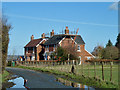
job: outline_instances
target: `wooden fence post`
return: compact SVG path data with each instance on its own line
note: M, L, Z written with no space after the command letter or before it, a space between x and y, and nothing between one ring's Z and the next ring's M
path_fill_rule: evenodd
M104 72L103 61L102 64L102 80L104 80Z
M96 62L94 62L94 78L96 78Z
M110 81L112 81L112 62L110 62Z
M71 73L75 74L75 70L74 65L72 65L71 72Z

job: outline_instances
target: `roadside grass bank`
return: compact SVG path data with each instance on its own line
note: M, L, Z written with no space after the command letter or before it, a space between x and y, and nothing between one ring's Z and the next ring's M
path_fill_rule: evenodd
M76 81L82 84L96 88L118 88L118 85L115 84L111 82L107 81L103 81L103 80L92 77L86 77L82 75L78 74L80 75L76 74L73 74L69 72L64 72L66 71L62 70L55 69L54 70L54 66L48 67L50 68L46 67L39 67L25 66L15 66L18 68L28 69L33 70L44 72L48 72L56 75L63 75L67 78L65 79L71 79ZM53 67L52 69L51 67L52 67Z
M74 66L75 68L75 74L80 75L82 75L86 77L91 77L92 78L96 77L98 79L102 80L102 66L100 65L96 65L94 70L94 65L83 65L85 66L80 65L76 65ZM72 65L58 65L54 66L49 66L44 68L49 69L51 69L60 71L65 72L70 72L71 70ZM118 65L112 65L112 81L111 82L117 85L118 85ZM111 65L108 64L104 65L104 81L109 82L110 82L110 74L111 76L110 70L110 66ZM43 67L42 65L40 68Z
M5 70L3 74L0 74L0 79L2 82L2 88L4 89L14 86L12 85L16 85L12 82L9 82L7 81L13 78L11 76L12 74Z
M1 78L3 83L7 80L8 80L10 73L5 70L3 74L2 73Z

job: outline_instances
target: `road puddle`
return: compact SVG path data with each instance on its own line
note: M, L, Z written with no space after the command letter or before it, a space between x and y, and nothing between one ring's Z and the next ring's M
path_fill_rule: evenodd
M66 86L70 86L76 88L82 88L82 90L95 90L95 89L86 85L82 85L82 84L71 81L63 79L64 78L57 78L56 81L60 82Z
M16 75L12 76L13 77L17 77L14 79L8 80L8 82L14 82L12 83L16 84L11 87L9 88L25 88L24 85L24 81L23 77L19 77Z

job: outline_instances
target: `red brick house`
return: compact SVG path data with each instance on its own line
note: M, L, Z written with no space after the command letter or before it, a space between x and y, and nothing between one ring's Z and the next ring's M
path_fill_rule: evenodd
M68 27L66 27L65 32L65 34L54 35L54 30L52 30L51 35L51 37L44 43L45 51L44 56L45 54L45 58L47 61L47 55L53 53L57 48L58 47L60 46L64 48L65 47L71 44L71 45L74 44L77 49L76 52L77 52L81 62L79 63L83 63L86 59L87 60L91 58L94 58L94 56L86 50L85 49L85 43L80 35L74 35L69 34L69 30ZM74 40L75 36L76 36L75 42Z
M43 45L47 39L46 38L44 32L42 35L42 38L38 39L34 39L34 38L33 34L31 37L31 41L23 48L25 49L24 52L25 50L24 55L26 61L31 61L38 60L36 61L43 60L44 60L44 55L43 57L44 51L44 46Z

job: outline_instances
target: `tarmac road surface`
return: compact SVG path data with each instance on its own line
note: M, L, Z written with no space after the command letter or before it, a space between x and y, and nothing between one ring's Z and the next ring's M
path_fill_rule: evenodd
M54 75L48 74L41 72L30 70L18 68L13 68L7 67L6 70L13 73L15 75L17 75L24 78L25 79L27 79L26 87L31 88L71 88L71 86L66 86L59 82L57 82Z

